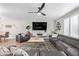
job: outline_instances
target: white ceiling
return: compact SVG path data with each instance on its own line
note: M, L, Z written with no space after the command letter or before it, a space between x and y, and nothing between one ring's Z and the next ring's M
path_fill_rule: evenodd
M31 14L27 13L30 12L34 11L34 12L38 10L38 7L42 6L41 5L41 3L0 3L0 16L2 16L14 19L25 19L29 17L33 18L34 17L39 17L37 16L51 18L53 20L55 20L59 18L72 10L79 6L79 4L69 3L46 3L46 4L43 10L41 11L47 15L48 16L44 16L35 14Z

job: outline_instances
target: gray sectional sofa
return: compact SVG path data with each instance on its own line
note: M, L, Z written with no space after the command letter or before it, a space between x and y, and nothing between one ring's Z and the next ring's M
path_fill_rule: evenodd
M79 56L79 39L74 38L63 35L59 34L58 35L57 37L51 37L50 35L49 40L59 51L63 51L67 54L65 55L72 56Z
M46 49L41 43L40 47L38 47L38 45L37 46L35 45L35 47L34 48L27 45L27 46L26 45L25 46L23 45L19 47L18 48L16 46L10 46L6 48L3 47L3 48L0 49L7 49L7 50L4 50L4 51L3 50L0 50L0 51L3 51L2 53L4 54L0 54L0 56L65 56L66 54L67 56L79 56L79 39L73 38L72 37L69 37L64 35L58 34L58 36L57 37L52 37L50 35L49 40L56 48L55 49L51 48L51 49ZM17 51L16 52L20 50L20 52L19 53L15 53L10 50L11 47L16 47L15 50L16 50L16 48L17 48ZM21 51L24 51L22 53L20 53ZM3 53L3 52L5 52L5 53ZM27 53L26 55L25 53ZM62 52L64 52L62 53ZM8 49L9 49L9 50ZM13 54L14 53L14 54ZM23 55L24 54L24 55ZM28 55L27 55L28 54Z
M46 49L36 48L26 49L29 47L21 47L17 48L16 46L11 46L7 47L8 48L4 47L8 50L6 50L3 48L5 51L1 50L4 52L1 53L0 51L0 56L63 56L65 55L56 49L48 49L50 50ZM2 49L2 48L1 47L1 49Z
M50 50L44 49L38 49L34 48L36 49L32 49L29 51L26 50L27 53L31 56L64 56L64 54L57 50L55 50L51 49L53 50L49 49Z

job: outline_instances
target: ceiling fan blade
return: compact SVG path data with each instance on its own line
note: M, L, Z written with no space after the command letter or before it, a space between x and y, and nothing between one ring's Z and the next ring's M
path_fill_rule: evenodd
M36 12L27 12L30 13L38 13Z
M41 7L41 10L45 5L45 3L43 3Z
M40 13L44 16L46 16L46 14L42 13Z
M41 6L42 7L37 8L39 9L38 12L39 12L44 8L45 4L44 2Z

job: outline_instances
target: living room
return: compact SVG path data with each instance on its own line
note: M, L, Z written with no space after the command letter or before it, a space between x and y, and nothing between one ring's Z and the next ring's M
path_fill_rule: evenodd
M79 20L78 22L79 10L79 4L72 3L74 4L68 3L0 3L0 51L3 51L1 52L0 52L0 56L79 56L79 45L78 24ZM5 36L5 34L9 31L8 36ZM77 25L72 25L75 23ZM76 21L73 19L77 19ZM74 52L75 50L75 54ZM57 40L58 39L60 40Z

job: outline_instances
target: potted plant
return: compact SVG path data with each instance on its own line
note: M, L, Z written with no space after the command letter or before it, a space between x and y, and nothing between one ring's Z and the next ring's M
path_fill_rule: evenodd
M29 31L31 28L31 26L29 25L27 25L26 28L28 31L27 31L27 35L31 35L30 36L32 35L30 31Z
M26 28L28 31L32 28L31 27L30 25L27 25Z

